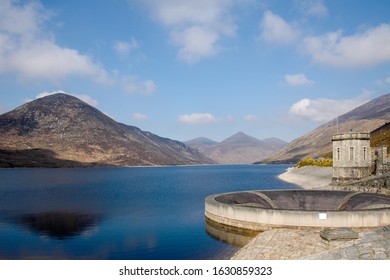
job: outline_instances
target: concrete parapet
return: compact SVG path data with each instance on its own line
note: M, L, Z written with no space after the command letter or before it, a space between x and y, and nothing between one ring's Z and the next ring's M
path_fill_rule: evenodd
M229 226L260 231L266 230L277 227L305 228L352 227L350 228L372 227L376 227L390 224L390 204L385 198L379 197L378 201L374 201L374 193L372 196L373 209L367 208L359 210L343 211L325 209L311 210L283 209L282 208L276 209L257 207L253 204L248 205L246 204L224 203L215 199L225 194L218 194L207 197L205 203L205 213L206 217L218 223L224 224ZM359 202L358 195L353 196L354 202L350 194L351 208ZM305 191L301 191L303 200ZM346 200L340 200L344 205ZM325 191L317 191L323 193Z

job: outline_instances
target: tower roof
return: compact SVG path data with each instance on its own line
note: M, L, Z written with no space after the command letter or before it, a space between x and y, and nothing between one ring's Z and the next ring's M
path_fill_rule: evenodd
M348 133L338 133L333 135L332 140L332 141L351 140L370 140L370 133L364 132L350 132Z

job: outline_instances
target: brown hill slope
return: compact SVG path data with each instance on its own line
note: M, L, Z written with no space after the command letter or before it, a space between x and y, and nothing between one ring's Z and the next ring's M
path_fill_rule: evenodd
M59 93L32 101L0 116L0 166L46 166L50 167L69 166L91 166L98 165L108 166L163 165L199 164L212 163L214 162L194 149L193 149L178 141L160 137L149 132L145 132L135 127L118 123L95 108L72 96Z
M341 116L329 122L322 125L316 129L292 141L276 154L261 162L270 163L295 163L306 157L320 157L332 151L332 135L338 131L341 133L344 132L353 131L370 132L381 126L390 120L390 94L386 94L368 102Z

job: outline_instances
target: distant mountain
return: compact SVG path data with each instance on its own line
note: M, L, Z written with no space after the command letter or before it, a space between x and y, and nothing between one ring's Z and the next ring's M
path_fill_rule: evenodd
M274 137L270 137L272 138L267 138L262 140L263 144L267 146L269 149L274 150L279 150L283 147L287 145L287 142L278 138Z
M277 138L269 138L264 140L260 140L254 137L248 135L242 132L239 132L220 142L219 143L209 139L201 137L185 142L188 145L199 150L203 154L217 162L223 164L237 164L252 163L256 161L270 156L288 143Z
M218 142L215 141L207 138L205 137L200 137L187 141L185 141L185 144L190 146L194 146L209 145L217 144Z
M275 155L267 159L259 162L268 163L282 163L287 162L294 163L306 157L310 157L314 158L323 156L332 152L332 135L340 131L340 133L352 131L359 132L370 132L390 121L390 94L387 94L370 101L331 121L322 125L316 129L296 139L287 145Z
M58 93L29 102L7 113L0 115L0 167L31 166L57 167L90 166L178 165L193 164L209 164L214 162L196 150L178 141L160 137L152 133L143 131L136 127L118 123L97 109L74 97L64 94Z
M261 145L263 144L262 141L254 137L248 135L242 132L239 132L227 138L221 142L219 143L222 145L236 145L240 146L240 145L244 146L248 146L248 145L252 146Z

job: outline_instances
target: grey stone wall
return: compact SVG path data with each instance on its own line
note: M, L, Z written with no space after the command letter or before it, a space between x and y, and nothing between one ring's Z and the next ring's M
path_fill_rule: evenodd
M390 172L390 161L387 154L387 146L383 146L381 147L377 147L373 149L373 156L374 160L373 169L373 173L377 175L385 174Z
M382 193L390 196L390 173L375 176L371 176L367 178L353 182L349 182L336 184L330 184L330 188L334 190L362 191L369 192Z

